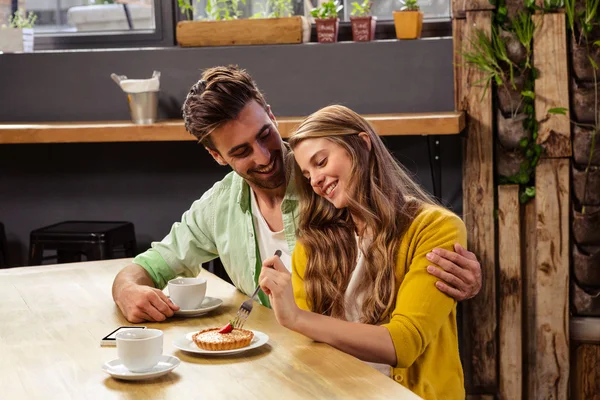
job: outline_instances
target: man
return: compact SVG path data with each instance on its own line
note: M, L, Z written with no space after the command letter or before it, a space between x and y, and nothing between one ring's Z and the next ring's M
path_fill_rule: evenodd
M255 289L263 260L272 255L279 248L282 252L281 258L286 268L291 269L291 255L294 248L298 202L291 174L293 161L288 159L289 151L277 129L277 122L263 96L252 79L244 70L231 66L208 69L190 91L183 106L183 113L186 129L194 135L220 165L228 165L234 170L211 188L184 213L181 221L174 224L169 234L160 242L153 243L151 249L139 255L117 275L113 284L113 298L128 321L135 323L143 321L163 321L179 309L160 289L164 288L169 280L179 275L196 277L202 264L219 256L233 284L241 291L249 295ZM429 267L430 273L443 281L436 284L438 289L460 301L476 295L481 288L481 271L475 255L457 245L455 253L440 249L432 249L429 260L443 269ZM259 291L259 301L269 307L268 297Z

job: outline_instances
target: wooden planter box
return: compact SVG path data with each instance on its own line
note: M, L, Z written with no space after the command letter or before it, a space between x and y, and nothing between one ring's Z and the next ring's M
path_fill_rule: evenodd
M293 17L258 19L243 19L223 21L180 21L176 28L176 36L178 44L183 47L208 46L249 45L274 44L290 44L308 42L310 38L310 25L304 17L300 16Z

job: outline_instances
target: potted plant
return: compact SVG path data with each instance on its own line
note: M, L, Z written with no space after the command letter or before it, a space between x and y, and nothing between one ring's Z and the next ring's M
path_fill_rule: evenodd
M365 0L361 3L355 2L352 3L352 10L350 19L351 21L353 41L370 41L374 40L377 17L372 16L371 13L372 2L369 0Z
M421 12L416 0L400 0L404 5L400 11L395 11L393 12L396 35L397 39L416 39L421 37L423 18L423 13Z
M27 13L22 9L18 9L13 15L9 17L9 27L3 26L0 29L0 52L33 52L34 34L33 29L37 16L31 12Z
M324 3L319 7L316 8L311 11L311 15L315 18L318 42L323 43L328 43L337 42L339 29L339 23L338 12L343 9L343 5L339 5L338 0L331 0Z
M186 20L178 22L176 29L176 38L179 45L184 47L268 44L287 44L308 42L310 38L310 25L307 19L302 16L292 16L292 0L266 0L264 11L255 15L251 18L241 18L242 13L240 5L246 4L246 0L207 0L205 10L207 17L201 20L194 20L194 8L189 0L178 0L179 9L182 15Z

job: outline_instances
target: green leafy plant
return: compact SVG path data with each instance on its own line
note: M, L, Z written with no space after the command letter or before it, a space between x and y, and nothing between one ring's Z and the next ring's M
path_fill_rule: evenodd
M225 20L233 20L239 18L243 12L239 10L240 4L246 5L246 0L207 0L206 6L205 10L207 15L207 19L212 20L218 21Z
M545 12L550 12L555 11L565 6L565 0L544 0L544 6L541 10ZM536 8L539 9L539 7Z
M292 15L293 9L292 0L267 0L267 7L270 11L268 15L269 18L275 18L288 17Z
M512 22L510 30L515 33L516 37L526 50L526 60L524 68L532 68L531 61L533 39L537 26L533 21L529 13L524 12L520 12Z
M194 13L195 9L191 3L191 0L178 0L178 6L181 13L181 14L185 16L187 20L193 20L194 16Z
M293 12L293 6L291 0L267 0L264 5L260 3L257 5L264 10L262 10L254 14L251 18L276 18L287 17L292 16Z
M523 127L527 134L519 141L519 150L523 155L524 160L520 164L518 172L511 176L498 176L498 184L518 184L520 188L520 202L525 203L535 196L535 168L543 152L543 147L537 143L539 124L536 119L534 103L535 99L534 83L538 73L532 66L532 40L537 27L531 19L531 11L535 9L535 0L525 0L526 9L518 14L515 18L509 19L505 0L489 0L496 8L494 15L490 37L481 31L475 31L475 36L469 39L471 46L470 51L462 53L464 60L483 72L484 78L477 83L486 82L485 92L491 85L495 85L498 90L516 90L515 77L519 76L523 82L519 103L512 110L511 118L515 118L521 109L524 114ZM500 33L500 29L512 32L525 49L526 53L524 62L518 65L509 59L506 44Z
M26 13L25 9L19 8L13 15L9 17L9 27L14 28L33 28L34 25L37 19L37 15L32 12Z
M600 20L598 12L598 8L600 5L600 0L585 0L583 11L577 13L575 10L575 4L576 0L565 0L565 10L567 17L567 23L573 37L579 46L584 46L588 60L593 69L594 95L594 124L584 124L573 121L570 122L583 127L592 128L592 134L588 162L585 169L585 178L583 192L586 193L588 184L590 171L596 144L596 136L600 128L600 116L598 113L598 81L597 76L599 67L591 56L593 47L600 47L600 39L590 43L589 34L600 25ZM585 206L582 204L582 214L585 214ZM560 113L563 109L556 109Z
M401 11L419 11L420 9L419 5L417 4L417 0L400 0L401 4L403 4L402 8L401 6Z
M371 12L372 2L368 0L364 0L362 3L354 2L351 4L353 8L351 14L352 16L363 17L370 16Z
M505 44L496 27L492 25L491 35L491 39L481 30L475 30L475 37L469 38L472 50L462 52L462 56L466 63L471 64L482 72L484 76L480 81L474 82L477 84L485 82L484 96L492 81L499 87L509 83L515 90L514 77L515 64L509 58L507 53Z
M505 25L507 21L507 17L508 11L505 0L489 0L489 3L495 6L495 11L493 15L493 25L500 27ZM523 0L526 2L529 0ZM536 0L531 0L534 1Z
M586 0L584 4L585 6L584 10L578 13L575 11L576 0L565 0L565 10L567 17L567 23L578 44L580 45L588 40L588 36L599 23L598 16L598 9L600 5L600 0Z
M325 3L321 4L321 6L311 10L311 14L314 18L318 19L337 18L338 16L338 12L343 9L343 5L339 4L338 0L332 0Z

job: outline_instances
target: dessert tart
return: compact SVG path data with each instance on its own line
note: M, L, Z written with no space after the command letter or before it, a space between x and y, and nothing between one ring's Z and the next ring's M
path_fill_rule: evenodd
M218 351L225 350L231 350L245 347L249 345L254 335L254 332L244 329L230 328L232 329L222 334L224 328L212 328L200 331L193 335L192 338L197 347L206 350Z

